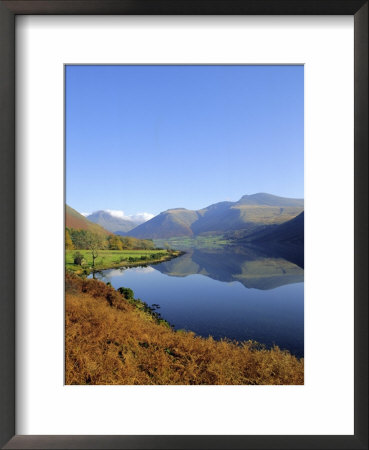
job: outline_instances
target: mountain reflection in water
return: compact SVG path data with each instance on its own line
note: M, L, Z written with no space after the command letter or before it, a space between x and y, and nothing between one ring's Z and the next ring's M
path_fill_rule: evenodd
M193 274L201 274L216 280L227 282L238 281L243 284L246 288L253 288L263 290L268 290L287 284L296 283L300 283L304 281L304 270L297 265L281 257L269 257L262 253L258 249L247 247L236 247L227 247L221 250L217 249L194 249L190 250L182 257L173 259L155 266L154 268L167 275L181 277Z

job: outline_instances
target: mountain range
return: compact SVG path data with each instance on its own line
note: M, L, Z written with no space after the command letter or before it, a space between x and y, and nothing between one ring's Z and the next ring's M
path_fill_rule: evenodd
M185 208L178 208L170 209L128 231L127 235L139 238L160 239L174 237L204 235L218 235L231 232L230 237L237 237L237 232L242 230L242 237L268 225L277 225L291 220L303 211L304 205L304 199L285 198L263 193L250 195L244 195L240 200L235 202L227 201L216 203L199 210L189 210Z
M100 234L108 235L112 233L143 239L168 239L172 237L180 237L211 236L222 235L227 239L234 241L258 246L265 245L271 248L271 243L286 246L303 246L304 232L304 199L285 198L263 193L249 195L245 195L235 202L225 201L213 204L198 210L191 210L184 208L174 208L163 212L141 224L140 218L136 221L117 216L108 211L98 211L85 217L66 204L66 227L85 229Z

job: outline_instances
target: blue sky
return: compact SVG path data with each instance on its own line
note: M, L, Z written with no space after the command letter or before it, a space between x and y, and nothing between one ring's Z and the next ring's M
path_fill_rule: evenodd
M223 200L237 201L242 195L263 192L289 197L304 197L304 77L303 66L66 66L66 202L80 212L91 212L102 209L119 210L129 215L145 212L155 214L173 207L198 209Z

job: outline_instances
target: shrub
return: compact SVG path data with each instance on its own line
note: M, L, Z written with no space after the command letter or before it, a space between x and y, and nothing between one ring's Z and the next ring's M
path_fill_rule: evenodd
M134 299L134 293L132 289L123 287L119 287L121 288L118 288L118 291L128 300Z
M84 262L85 264L85 260L83 256L80 252L77 252L73 255L74 259L74 264L79 265L81 266Z

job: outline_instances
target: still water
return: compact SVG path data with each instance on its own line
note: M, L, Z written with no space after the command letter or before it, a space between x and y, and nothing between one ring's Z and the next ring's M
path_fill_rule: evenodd
M242 341L251 339L269 346L275 344L299 357L304 355L304 296L303 269L296 264L279 257L267 257L249 249L241 248L229 248L222 250L194 249L182 256L160 264L144 267L105 270L95 274L95 278L111 283L116 289L122 286L132 288L136 297L151 305L156 304L160 305L159 314L177 329L191 330L200 335L206 337L210 335L217 339L225 337Z

